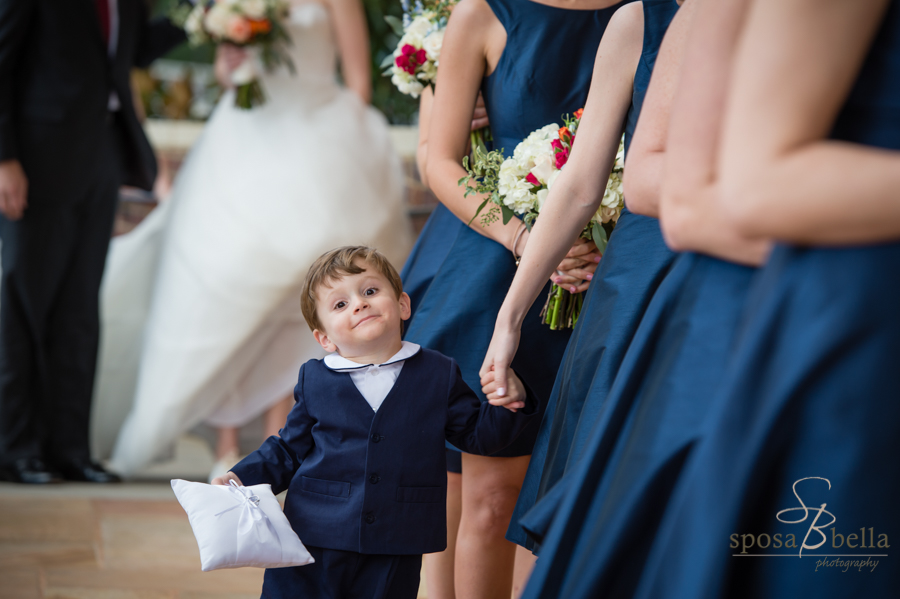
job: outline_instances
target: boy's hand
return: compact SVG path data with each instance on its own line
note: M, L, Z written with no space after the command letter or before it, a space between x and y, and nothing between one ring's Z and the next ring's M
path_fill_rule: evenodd
M524 408L525 404L526 392L523 384L511 368L507 369L507 388L505 393L502 397L497 394L497 390L499 386L495 379L495 373L493 368L481 378L482 390L491 404L495 406L501 406L506 408L513 412L520 408Z
M213 479L211 483L213 485L228 485L231 480L235 481L236 484L243 486L242 482L240 480L233 472L229 471L224 475Z

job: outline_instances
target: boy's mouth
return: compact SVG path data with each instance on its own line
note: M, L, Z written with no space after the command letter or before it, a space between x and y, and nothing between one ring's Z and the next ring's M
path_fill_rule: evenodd
M369 315L358 322L353 328L356 328L369 321L378 317L378 315Z

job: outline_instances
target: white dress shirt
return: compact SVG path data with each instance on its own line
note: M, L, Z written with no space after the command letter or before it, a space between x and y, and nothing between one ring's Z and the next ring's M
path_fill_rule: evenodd
M339 372L348 372L353 383L373 410L377 411L394 385L406 360L416 354L420 349L420 345L403 340L401 349L385 363L377 365L371 364L360 364L347 359L336 353L329 354L324 359L324 363L329 369Z

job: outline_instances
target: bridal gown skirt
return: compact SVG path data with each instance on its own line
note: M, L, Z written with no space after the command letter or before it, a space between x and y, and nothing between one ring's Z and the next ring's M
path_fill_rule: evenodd
M268 103L247 112L234 108L232 94L226 94L178 174L171 198L131 233L113 241L102 297L104 327L99 375L95 395L93 444L96 458L112 455L111 467L127 475L168 456L179 434L204 421L217 426L240 426L291 393L301 362L322 355L300 313L299 290L308 267L323 252L338 246L364 244L378 248L399 268L413 242L403 205L402 174L384 117L339 86L316 83L297 95L271 93Z

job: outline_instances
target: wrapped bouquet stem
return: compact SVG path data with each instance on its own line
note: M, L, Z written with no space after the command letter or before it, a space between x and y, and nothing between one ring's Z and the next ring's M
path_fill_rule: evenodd
M564 117L564 127L553 123L535 131L518 144L512 156L505 159L502 150L488 151L473 144L472 156L464 158L463 165L468 174L460 180L459 184L466 187L466 194L480 194L486 196L470 222L480 217L482 226L486 226L502 218L504 224L515 218L521 218L529 230L539 215L551 188L566 164L574 142L582 113L581 108L571 117ZM593 241L601 253L605 252L609 237L624 206L622 183L624 156L623 140L621 141L600 207L581 233L581 237ZM575 327L583 304L582 293L573 294L553 283L542 313L543 322L555 330Z

